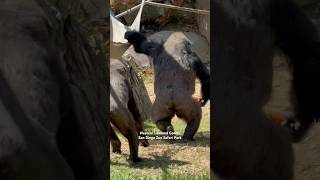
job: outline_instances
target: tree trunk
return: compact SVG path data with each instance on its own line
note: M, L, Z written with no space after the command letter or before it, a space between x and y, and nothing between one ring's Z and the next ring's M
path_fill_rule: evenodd
M137 66L133 60L132 58L127 59L126 57L122 57L122 62L127 65L127 79L129 80L130 84L133 94L134 99L142 121L143 121L147 120L151 118L151 112L152 104L142 78L137 72Z

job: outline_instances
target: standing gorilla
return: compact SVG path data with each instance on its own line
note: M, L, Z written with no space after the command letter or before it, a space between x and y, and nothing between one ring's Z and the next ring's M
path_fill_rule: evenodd
M144 130L143 120L142 120L136 105L130 83L127 78L126 73L127 69L125 65L119 60L115 59L111 59L110 66L110 120L113 125L128 139L130 150L130 159L134 162L140 161L140 158L138 156L138 143L139 145L138 137L138 133ZM121 153L121 143L114 131L110 126L111 133L110 135L113 152L117 153ZM147 147L149 144L147 140L140 139L143 146Z
M315 106L320 100L320 89L318 85L319 79L320 63L319 38L313 25L291 0L248 0L244 1L222 0L213 0L214 23L213 34L214 39L213 48L214 59L212 65L214 73L212 94L215 100L215 104L212 129L213 135L211 139L211 167L217 177L241 180L293 180L293 165L294 161L290 135L285 128L272 123L262 111L262 107L269 99L272 86L272 61L275 47L279 48L289 57L293 72L293 86L292 93L294 98L295 112L294 118L301 123L299 129L289 129L296 139L300 139L315 118L319 118L320 113L319 106Z
M153 107L153 111L152 116L158 128L162 131L174 131L171 121L172 118L175 114L187 122L187 126L184 133L183 138L187 140L192 140L199 127L201 116L201 105L193 99L192 95L193 95L195 88L195 79L197 76L200 80L202 85L202 96L201 103L203 107L209 98L210 86L210 75L207 69L196 54L191 51L190 44L182 33L175 33L170 36L164 45L153 42L150 42L140 33L132 31L125 32L125 38L133 45L136 52L145 54L153 58L154 74L154 89L156 97Z

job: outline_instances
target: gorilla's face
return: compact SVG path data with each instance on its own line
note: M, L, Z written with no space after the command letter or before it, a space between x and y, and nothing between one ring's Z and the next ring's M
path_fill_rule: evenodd
M146 37L141 33L134 31L127 31L124 36L124 38L128 40L129 43L133 45L135 52L145 54L149 56L154 57L158 55L158 54L162 52L163 48L162 49L162 44L157 43L152 41L148 41Z
M129 43L134 45L138 45L138 46L145 41L147 41L147 40L143 34L135 31L127 31L124 36L124 38L128 40Z
M128 41L129 43L133 45L134 49L137 53L143 53L148 55L150 52L151 48L151 44L149 43L148 42L145 36L141 33L134 31L127 31L124 36Z

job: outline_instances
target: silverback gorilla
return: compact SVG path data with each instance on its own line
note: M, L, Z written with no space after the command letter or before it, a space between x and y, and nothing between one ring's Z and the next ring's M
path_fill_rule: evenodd
M107 157L107 142L106 109L107 92L103 87L107 84L101 80L106 77L104 71L100 70L97 64L106 61L102 53L96 54L87 42L86 36L82 33L71 11L80 1L54 1L62 7L49 1L41 0L12 0L10 1L0 1L0 64L0 180L91 180L106 179L107 171L106 161Z
M136 105L130 83L127 78L126 74L128 69L120 60L116 59L111 59L110 62L110 122L128 139L130 151L130 161L137 162L141 160L138 156L138 143L139 145L138 137L138 133L144 130L143 120L142 120ZM116 153L121 153L121 143L113 129L110 127L111 132L110 134L110 138L113 150L112 151ZM149 144L147 140L140 140L143 146L147 147Z
M320 89L318 83L320 79L319 73L320 69L320 59L319 38L315 28L312 24L291 0L245 0L241 1L227 0L213 0L213 56L212 69L213 73L211 94L215 100L213 110L211 148L211 168L216 176L222 179L249 180L293 180L293 166L294 160L290 132L295 140L300 139L312 123L320 115L319 106L315 106L320 100ZM269 99L272 86L272 61L275 48L281 49L290 59L293 77L292 98L295 106L294 119L302 125L297 129L291 128L287 129L271 122L263 112L262 107Z
M143 34L132 31L125 32L125 37L131 45L132 43L136 52L145 54L149 56L153 59L154 75L154 89L156 97L153 107L152 117L160 131L175 131L170 121L175 114L180 118L184 119L188 123L183 136L184 140L193 140L193 137L198 130L201 118L201 105L193 99L192 95L193 95L195 87L195 79L197 76L200 80L202 85L202 97L201 102L204 106L209 98L210 84L210 75L208 70L200 60L198 56L191 51L189 42L184 37L183 33L175 33L168 38L164 45L147 40Z

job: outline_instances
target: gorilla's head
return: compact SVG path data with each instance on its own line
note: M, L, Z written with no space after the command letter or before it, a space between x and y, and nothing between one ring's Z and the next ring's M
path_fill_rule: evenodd
M133 45L134 49L137 53L142 53L148 55L155 54L153 55L160 53L160 51L161 45L154 42L149 42L145 36L141 33L134 31L127 31L124 36L124 38L128 40L129 43Z
M145 36L141 33L134 31L127 31L124 36L125 38L126 39L127 39L129 43L133 45L136 52L139 53L145 53L144 45L143 44L148 41L147 40Z
M124 36L124 38L128 40L129 43L135 45L133 44L138 44L136 45L143 43L141 42L147 41L146 37L141 33L134 31L127 31Z

